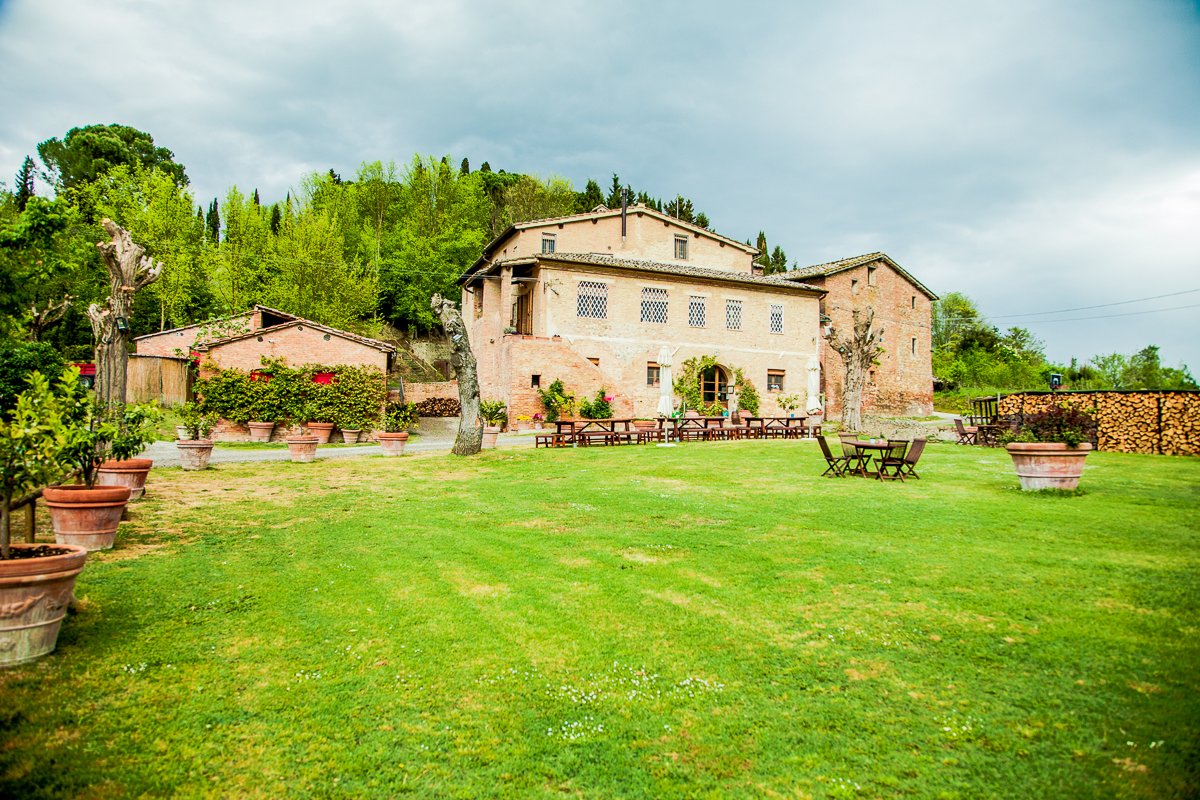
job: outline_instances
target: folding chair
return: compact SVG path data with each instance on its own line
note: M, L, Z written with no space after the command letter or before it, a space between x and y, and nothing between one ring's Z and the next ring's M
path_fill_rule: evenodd
M823 454L828 466L822 476L831 475L838 477L844 477L848 466L847 460L845 456L837 456L833 455L827 441L824 436L817 437Z
M906 451L909 444L907 440L898 440L888 439L889 449L879 457L876 478L880 480L893 480L898 479L904 482L904 460Z
M849 434L839 434L839 440L841 444L847 472L854 472L863 477L867 477L867 455L852 443L857 441L857 437Z
M913 440L912 445L903 459L903 471L902 475L918 479L921 477L915 472L915 467L919 460L928 441L924 438L917 438Z
M956 444L971 445L977 444L977 440L978 428L974 426L964 426L962 418L955 418L954 421L957 437Z

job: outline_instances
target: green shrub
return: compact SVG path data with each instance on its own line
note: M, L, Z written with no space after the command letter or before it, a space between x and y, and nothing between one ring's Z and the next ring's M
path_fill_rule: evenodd
M538 394L541 402L546 412L545 418L547 422L554 422L564 415L569 416L573 414L576 400L574 394L567 392L561 380L557 379L544 389L538 388Z
M415 428L419 423L416 403L392 402L385 407L383 418L384 432L396 433Z
M500 400L481 400L480 405L480 414L486 425L494 427L503 427L507 422L507 411L506 404Z
M180 406L179 413L182 425L186 429L189 439L195 440L206 439L215 427L219 419L219 415L216 411L206 408L202 403L188 402Z
M38 342L0 344L0 415L6 414L15 408L17 396L27 389L30 375L35 371L47 376L60 376L65 366L65 361L58 351L49 344Z
M612 416L612 409L610 404L613 397L605 395L605 389L601 388L597 393L594 399L590 401L586 399L580 402L579 407L579 413L582 418L589 419L610 419Z
M197 381L194 392L203 399L204 408L238 424L254 421L308 421L333 422L343 429L361 429L373 426L378 420L387 394L385 376L378 368L367 366L329 366L310 364L299 367L291 367L278 360L263 359L263 367L254 374L235 369L219 370L209 377ZM332 382L327 384L313 382L315 374L332 372Z

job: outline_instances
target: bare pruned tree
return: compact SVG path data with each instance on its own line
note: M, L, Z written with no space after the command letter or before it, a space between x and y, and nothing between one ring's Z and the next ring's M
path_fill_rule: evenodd
M460 311L452 301L443 298L438 294L434 294L431 300L432 309L441 322L453 348L451 361L457 379L460 404L460 422L455 442L451 452L457 455L473 455L481 452L482 428L479 421L480 396L476 360L471 350L468 336Z
M29 337L30 341L39 341L42 334L48 329L59 322L63 317L75 298L69 294L65 294L62 300L57 303L48 303L44 309L39 312L36 302L30 307Z
M862 426L862 394L868 370L877 363L877 359L884 351L879 342L883 329L873 329L874 309L869 307L853 310L852 332L847 336L832 327L826 338L830 347L840 355L845 369L845 378L842 389L842 429L850 431L860 431Z
M118 405L125 403L128 353L126 347L128 336L128 323L132 310L134 294L160 277L164 264L145 255L144 247L133 242L130 233L106 217L101 224L111 237L110 241L97 243L110 277L110 295L103 305L91 304L87 311L95 339L96 391L98 399L106 405Z

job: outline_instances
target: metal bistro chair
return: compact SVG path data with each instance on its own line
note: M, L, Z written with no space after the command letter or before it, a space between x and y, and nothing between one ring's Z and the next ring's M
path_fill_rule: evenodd
M828 443L824 436L817 437L823 455L828 465L826 471L822 473L822 477L829 475L837 477L844 477L848 467L848 461L846 455L836 456L832 453Z
M904 482L904 461L909 442L905 440L888 439L889 449L878 458L878 465L875 477L880 480L893 480L898 479Z

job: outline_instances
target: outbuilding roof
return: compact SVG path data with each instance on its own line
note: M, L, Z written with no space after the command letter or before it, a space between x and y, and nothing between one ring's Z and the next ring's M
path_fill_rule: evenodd
M320 324L306 319L295 317L290 321L266 328L260 329L199 344L194 348L198 351L205 351L224 344L256 336L264 335L292 327L305 326L388 353L394 353L396 349L393 345Z
M808 278L823 277L877 261L882 261L888 265L926 295L932 300L937 300L938 296L884 253L880 252L875 252L842 259L835 261L799 268L778 274L789 280L803 281Z

